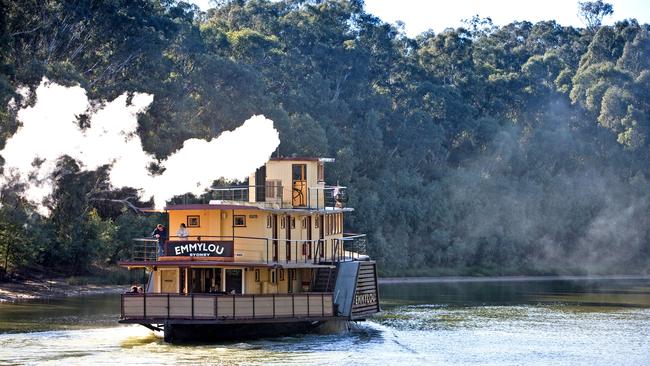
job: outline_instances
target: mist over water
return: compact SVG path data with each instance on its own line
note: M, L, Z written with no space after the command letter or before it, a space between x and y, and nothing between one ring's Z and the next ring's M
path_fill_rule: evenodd
M650 208L650 183L634 162L634 152L615 146L609 151L599 151L597 141L616 139L600 128L587 123L573 108L560 101L547 104L546 112L535 120L535 126L518 125L495 128L494 137L481 156L464 162L445 179L446 184L447 204L450 210L457 212L455 225L449 235L463 242L457 255L463 258L474 257L485 266L498 265L511 272L568 274L577 272L586 274L613 273L647 273L650 269L650 217L645 214Z

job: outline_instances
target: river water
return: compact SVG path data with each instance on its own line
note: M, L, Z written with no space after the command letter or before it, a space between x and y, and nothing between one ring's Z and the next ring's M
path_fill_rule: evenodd
M457 282L435 283L398 283L379 285L383 313L369 321L359 324L347 334L312 334L244 342L213 344L168 345L157 335L141 326L116 324L119 313L119 295L103 295L14 304L0 304L0 364L130 365L215 364L233 365L264 364L325 365L566 365L650 365L650 280L611 280Z

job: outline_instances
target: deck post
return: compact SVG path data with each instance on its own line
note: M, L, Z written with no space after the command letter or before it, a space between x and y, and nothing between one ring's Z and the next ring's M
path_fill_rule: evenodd
M324 293L321 293L321 304L322 316L324 316Z
M273 310L273 318L276 318L275 307L276 306L275 299L275 294L272 294L272 298Z
M310 300L309 293L307 293L307 317L310 317L310 303L309 305Z
M167 319L171 318L170 317L170 295L171 294L167 293Z
M191 294L191 317L193 321L194 319L194 311L195 313L194 306L194 299L195 295L193 294Z
M233 319L237 318L236 317L236 307L235 302L236 304L236 299L235 295L232 295L233 303Z
M255 318L255 295L252 295L252 310L253 318Z
M147 319L146 312L146 293L144 293L143 296L143 318Z
M218 317L218 299L216 295L214 297L213 295L214 303L214 318L217 319Z

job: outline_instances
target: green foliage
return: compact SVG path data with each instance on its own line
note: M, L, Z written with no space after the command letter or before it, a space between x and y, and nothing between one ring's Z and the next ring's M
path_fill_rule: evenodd
M338 159L327 171L327 181L349 186L350 205L358 210L346 219L351 230L369 233L369 253L379 261L384 274L505 274L522 273L647 272L650 268L650 187L649 183L650 59L649 26L628 20L602 27L602 18L612 13L611 5L598 1L579 4L588 29L564 27L554 22L517 22L499 27L477 16L466 22L467 28L424 33L410 40L401 29L384 23L364 10L361 1L221 1L205 14L185 3L173 1L81 1L17 2L1 0L0 25L0 146L17 130L16 107L34 102L15 93L16 87L34 88L44 75L65 85L81 84L94 99L109 99L128 90L155 94L150 111L140 117L140 133L146 150L162 158L177 149L187 137L212 138L257 113L273 118L281 136L280 154L330 156ZM53 215L45 219L19 197L23 187L8 185L0 198L0 265L10 271L27 265L82 276L92 264L109 265L129 256L131 238L143 235L160 217L135 214L124 202L137 202L137 191L114 189L106 182L106 169L83 173L73 160L62 159L55 174L56 188L48 203Z

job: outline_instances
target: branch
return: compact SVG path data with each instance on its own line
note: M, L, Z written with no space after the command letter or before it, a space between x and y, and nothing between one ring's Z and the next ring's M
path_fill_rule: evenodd
M120 203L127 206L135 212L136 213L140 215L143 211L128 200L136 197L128 197L124 199L97 198L90 198L89 201L106 201L116 203Z
M36 31L41 28L41 25L38 26L30 30L24 31L15 32L8 35L11 37L17 36L19 35L32 33Z

